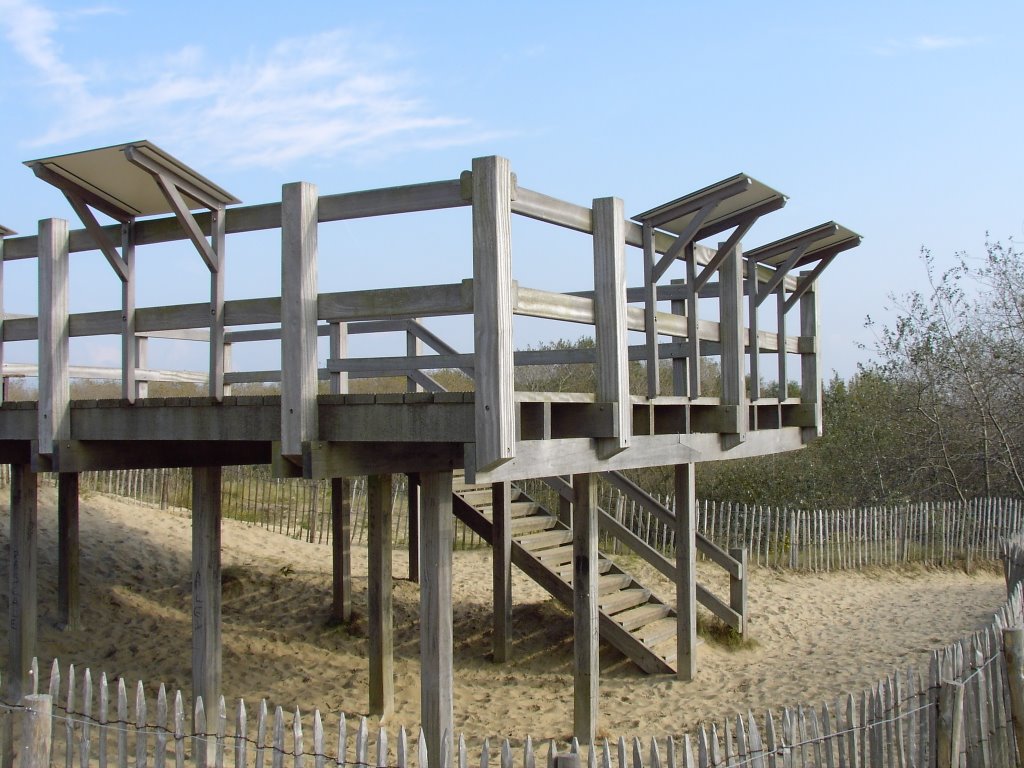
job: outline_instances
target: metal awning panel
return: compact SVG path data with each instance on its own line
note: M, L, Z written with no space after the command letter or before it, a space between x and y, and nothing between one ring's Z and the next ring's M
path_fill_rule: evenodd
M13 230L8 228L0 224L0 237L14 236L17 233Z
M211 201L224 205L239 203L238 199L199 173L148 141L138 141L107 147L28 161L24 164L34 170L39 167L51 172L44 177L63 191L72 193L82 190L102 200L106 205L128 217L163 215L175 212L151 173L128 159L127 152L132 151L143 157L154 167L163 169L172 177L180 179L196 189L196 195L190 194L187 189L182 190L182 196L189 210L208 208Z
M713 206L692 239L696 241L730 229L746 219L759 216L783 207L787 200L785 195L744 174L739 174L633 217L637 222L646 223L677 236L687 231L693 221L707 206Z
M798 249L804 249L802 255L791 268L795 268L833 256L841 252L859 246L862 236L835 222L828 222L745 252L745 257L764 264L777 267L786 263Z

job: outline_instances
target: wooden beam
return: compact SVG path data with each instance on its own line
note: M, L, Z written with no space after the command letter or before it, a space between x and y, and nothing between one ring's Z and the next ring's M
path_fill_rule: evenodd
M352 481L349 477L331 478L332 550L332 620L339 622L348 622L351 616L352 605L351 586L351 509Z
M122 250L123 258L120 263L124 266L121 289L122 307L122 321L121 336L122 358L121 364L122 398L132 404L140 394L136 377L138 368L146 366L142 361L145 341L136 337L136 291L135 268L135 248L133 238L134 223L130 221L122 224Z
M8 382L6 378L1 375L5 364L5 358L4 341L5 333L4 290L4 284L3 273L5 250L5 239L2 233L0 233L0 406L7 400L7 394ZM0 748L0 753L2 753L2 748ZM0 754L0 759L2 759L2 754Z
M55 444L49 470L64 473L124 469L167 468L171 467L248 465L269 463L271 458L270 441L239 441L214 439L197 441L153 440L131 440L61 441Z
M385 717L393 711L394 705L392 562L391 546L392 542L392 476L388 474L378 474L367 477L368 555L368 594L367 598L369 633L369 713Z
M616 198L603 198L593 200L594 235L593 233L597 371L596 393L598 401L610 402L618 404L616 429L617 437L598 440L598 451L603 456L613 455L629 447L632 429L632 410L630 406L628 346L627 334L624 222L623 202Z
M422 496L421 525L421 561L423 565L420 590L421 722L427 746L428 766L447 766L442 744L446 738L449 746L453 737L453 659L452 556L453 526L452 503L452 472L423 472L420 476Z
M647 393L649 398L656 398L660 393L658 334L657 290L657 279L655 275L655 262L656 254L654 242L654 231L650 224L645 222L643 226L643 261L645 300L644 307L644 328L646 336L647 356L646 355Z
M811 350L801 353L801 400L805 405L813 404L815 426L803 429L802 436L805 443L822 435L822 386L820 356L819 299L818 285L814 285L800 296L800 320L801 336L811 340ZM800 273L803 278L809 280L808 273Z
M407 507L408 517L408 544L409 573L408 577L411 582L419 584L420 579L420 496L419 473L410 471L407 475L408 503Z
M741 573L740 577L730 576L730 608L741 618L737 630L740 634L746 633L746 624L748 613L748 554L746 548L730 548L729 555L741 563Z
M192 683L194 697L201 696L209 711L213 712L220 697L222 653L221 630L221 467L196 467L192 469ZM212 739L207 754L216 746Z
M510 659L512 632L512 582L511 577L512 555L511 522L512 487L510 481L491 484L493 529L492 542L493 625L492 646L494 663L504 663Z
M756 262L749 259L746 263L747 270L748 302L747 314L748 334L749 341L747 345L749 357L749 396L752 401L757 401L761 397L759 361L760 349L758 330L758 312L759 302L757 298L757 275Z
M365 321L407 319L468 314L474 312L473 280L465 280L460 283L353 291L320 294L318 298L318 315L320 320Z
M573 476L575 502L573 506L573 608L574 630L574 736L582 744L593 746L597 726L599 697L598 556L597 485L592 474L578 474Z
M721 401L723 405L737 406L735 425L722 435L723 448L730 449L746 439L748 417L745 375L745 354L743 314L743 263L740 245L724 243L719 246L719 254L725 254L719 269L721 289L720 305L721 367Z
M511 459L515 454L515 418L513 376L512 318L513 290L511 271L511 216L512 176L508 159L493 156L474 159L472 167L473 211L473 296L476 391L476 462L482 468L490 468Z
M696 529L695 464L677 464L674 469L674 489L676 501L675 529L676 551L676 635L677 639L676 654L677 678L683 681L692 681L696 677L697 665L696 611Z
M9 606L8 611L8 653L6 681L6 701L20 702L21 696L32 692L31 665L35 652L38 617L37 570L38 564L37 475L31 471L28 464L11 465L10 510Z
M318 382L317 369L317 189L315 185L300 182L284 185L282 195L282 291L281 314L282 337L281 352L282 373L281 392L281 442L284 455L293 459L301 456L303 444L317 437L317 409L316 398Z
M126 263L115 247L112 238L108 236L106 230L100 226L93 213L84 200L74 193L64 189L65 197L83 223L110 265L122 282L128 279L128 269Z
M224 341L226 319L225 304L225 278L226 268L225 215L222 207L211 212L210 224L211 228L211 248L216 257L216 265L211 272L210 313L209 325L210 339L209 395L219 402L223 399L225 392L224 378L226 366L226 351Z
M701 397L701 351L700 347L699 290L696 284L696 270L697 266L696 253L692 246L688 246L685 253L686 265L687 310L686 317L687 341L689 346L688 357L688 395L692 400ZM721 331L719 326L719 340Z
M68 222L61 219L47 219L39 222L39 325L38 352L39 368L38 393L39 453L52 454L54 441L70 438L70 405L68 371L69 341L68 296Z
M355 476L393 472L431 471L435 472L460 468L463 464L464 445L459 443L400 443L386 442L330 443L322 441L315 441L308 446L303 460L304 476L314 479L342 476Z
M74 631L80 628L80 555L79 532L79 475L75 473L59 473L58 479L58 622L63 629Z

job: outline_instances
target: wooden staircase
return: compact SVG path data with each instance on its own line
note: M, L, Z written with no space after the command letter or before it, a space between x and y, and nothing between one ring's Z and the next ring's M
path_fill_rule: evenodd
M676 611L599 552L599 630L602 637L646 672L652 674L674 674L676 655ZM572 531L553 514L532 499L520 488L513 484L511 514L512 560L515 565L566 606L573 608L572 579ZM453 513L488 543L492 543L491 487L467 485L457 476L453 490Z

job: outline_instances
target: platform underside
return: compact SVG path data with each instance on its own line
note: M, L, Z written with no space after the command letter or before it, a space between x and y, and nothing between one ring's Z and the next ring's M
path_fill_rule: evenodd
M0 407L0 460L19 463L30 462L36 470L66 472L145 467L273 464L278 475L315 478L464 469L473 481L485 482L737 458L799 449L813 431L814 415L804 404L770 401L749 406L751 428L741 442L718 430L731 421L731 407L676 398L633 402L629 448L607 455L600 442L615 435L614 405L582 396L558 396L549 400L527 392L517 401L515 457L485 471L474 466L474 393L415 393L366 395L322 395L318 397L318 439L304 444L302 458L281 459L278 445L281 438L281 402L278 396L229 396L219 403L210 398L146 398L131 405L121 400L87 400L71 402L71 439L58 441L52 455L37 454L37 403L9 402Z

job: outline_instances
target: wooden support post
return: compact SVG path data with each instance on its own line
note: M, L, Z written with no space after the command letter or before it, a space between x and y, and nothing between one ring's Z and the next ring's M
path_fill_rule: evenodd
M720 299L721 375L721 404L735 407L735 418L731 431L721 435L723 449L733 448L746 440L749 415L747 405L745 375L745 355L743 313L743 279L741 246L737 243L724 258L719 270ZM720 250L728 247L728 243L720 243Z
M125 267L126 274L121 284L122 292L122 327L121 331L122 361L122 398L130 403L134 403L138 395L136 376L136 370L139 366L138 361L139 350L136 337L136 297L135 264L134 221L128 221L121 224L122 257Z
M221 636L221 467L192 467L192 626L193 630L192 649L192 677L193 697L201 695L208 712L214 712L220 695L222 647Z
M675 396L685 396L688 390L688 378L687 367L688 357L673 356L672 361L672 394ZM671 301L671 310L672 314L681 316L686 314L686 301L678 298ZM674 286L683 285L685 281L679 280L674 280L670 282Z
M1003 628L1003 642L1010 699L1010 710L1012 727L1018 756L1024 761L1024 627Z
M472 160L473 283L475 402L475 469L480 471L492 468L515 456L515 410L513 380L514 367L512 337L511 203L514 185L508 159L491 156Z
M496 663L503 663L509 660L510 654L512 630L512 591L511 570L512 566L511 513L511 482L492 483L492 509L493 531L492 541L493 609L493 635L492 639L493 659Z
M38 613L37 590L38 537L37 526L37 476L26 463L11 466L8 649L5 697L7 701L16 702L33 690L33 682L30 678L31 665L35 652ZM11 768L13 757L13 726L11 717L6 717L3 728L2 768Z
M352 480L348 478L331 478L332 550L332 620L339 622L348 622L351 616L352 601L351 592L351 510Z
M79 475L75 473L59 473L58 478L58 620L63 629L78 630L80 625L79 564Z
M20 703L24 707L23 712L19 768L51 768L51 759L52 735L54 730L51 695L45 694L28 694L23 697Z
M410 330L406 332L406 355L411 358L419 357L422 353L422 343L420 338ZM407 376L406 387L406 392L419 392L423 390L422 386L411 376ZM412 323L419 322L415 318Z
M815 427L807 427L802 429L803 442L809 442L822 434L822 387L820 357L819 302L818 284L814 282L800 298L800 320L802 348L806 349L810 344L810 351L801 352L801 399L804 404L813 404L815 415ZM804 277L810 273L802 272L800 277Z
M593 200L593 234L594 264L597 401L607 403L614 403L617 408L615 419L618 435L614 438L598 439L598 456L607 458L629 447L632 428L632 411L629 388L629 370L626 314L625 242L623 201L616 198L602 198Z
M681 464L674 467L676 566L676 596L677 676L679 680L690 681L695 678L697 667L696 608L696 529L695 464Z
M657 329L657 280L655 273L657 255L655 247L653 227L648 222L644 222L642 230L644 281L646 354L648 398L656 398L660 393L658 336Z
M209 396L220 402L224 396L225 348L224 342L225 326L224 306L225 300L226 244L225 227L226 219L224 207L217 207L210 212L211 240L211 248L216 257L216 265L211 273L210 364L209 387Z
M407 477L408 495L408 538L409 580L414 583L420 583L420 554L419 550L420 534L420 489L418 473L409 473Z
M685 247L687 300L686 308L687 312L687 340L689 349L688 360L689 382L688 395L692 400L701 397L701 375L700 364L701 360L699 328L699 292L696 286L697 274L697 269L695 248L692 243Z
M421 472L421 590L420 594L421 722L427 746L428 766L449 766L450 755L442 755L442 739L450 746L453 742L453 722L452 547L453 535L452 498L452 472Z
M135 339L135 365L139 368L148 368L148 338L144 336L137 336ZM142 380L136 380L135 385L135 389L136 399L149 397L149 386L148 381Z
M596 476L589 474L573 475L574 502L573 507L573 583L574 645L574 735L581 743L593 746L598 720L599 676L598 550L597 491Z
M369 475L367 482L368 552L368 605L370 669L369 674L369 712L384 717L393 711L394 697L393 648L392 557L392 475Z
M281 310L282 333L281 350L282 379L281 386L281 451L284 456L294 459L301 457L303 443L316 439L318 434L316 397L318 384L317 355L317 242L318 195L316 186L305 182L284 185L282 193L282 287Z
M749 396L752 401L757 401L761 398L759 329L758 320L758 261L751 259L747 263L748 309L748 341L747 345L749 356Z
M944 679L941 684L939 694L939 711L936 732L936 748L937 768L957 768L960 763L961 742L963 734L964 700L964 683Z
M788 398L788 379L786 343L786 308L785 282L783 280L776 289L776 307L778 346L778 370L777 374L780 388L779 395L780 399Z
M348 324L341 322L331 322L329 326L329 357L338 361L348 356ZM349 372L332 371L330 375L330 394L349 394Z
M0 226L0 405L7 400L7 378L2 376L3 365L5 360L3 335L4 337L4 292L3 287L4 283L3 278L4 256L4 238L10 231Z
M54 441L70 439L70 407L68 369L69 342L68 277L69 232L67 220L47 219L39 222L38 249L39 290L38 317L38 452L45 455L53 454Z
M737 631L741 634L745 633L748 610L748 554L746 548L733 548L729 550L729 555L740 562L740 572L738 576L730 574L730 606L740 617L740 626Z

